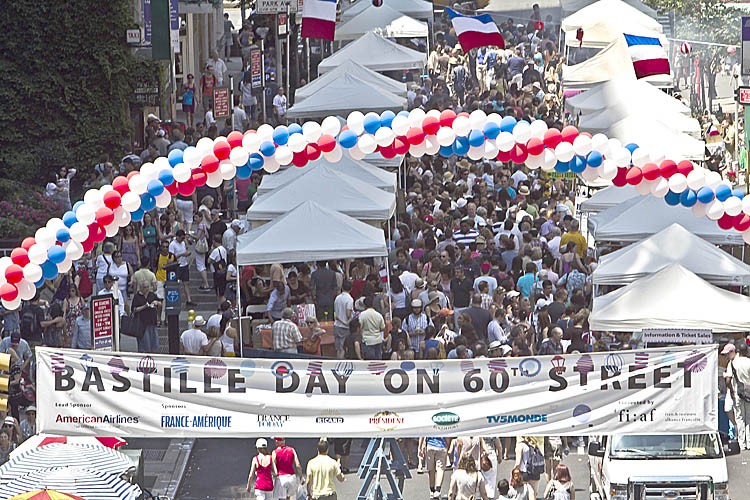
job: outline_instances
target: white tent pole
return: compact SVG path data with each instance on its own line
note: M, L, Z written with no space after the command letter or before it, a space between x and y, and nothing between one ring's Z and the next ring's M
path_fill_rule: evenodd
M238 306L239 315L239 319L238 338L240 343L240 347L239 351L240 357L243 357L244 346L242 332L242 317L243 315L241 297L241 279L240 266L236 264L236 298ZM235 258L235 264L236 262L236 256Z

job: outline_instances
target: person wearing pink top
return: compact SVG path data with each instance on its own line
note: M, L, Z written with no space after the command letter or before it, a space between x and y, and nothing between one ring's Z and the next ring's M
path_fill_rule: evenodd
M273 460L269 452L266 439L260 438L256 440L256 447L258 454L253 460L248 478L247 489L248 492L254 492L255 500L274 500L274 479L277 474L275 468Z
M276 446L272 453L272 460L278 475L279 480L277 484L276 498L280 500L293 500L297 498L297 493L299 485L298 476L301 484L305 484L305 480L298 457L294 448L287 446L283 437L274 437L274 441Z

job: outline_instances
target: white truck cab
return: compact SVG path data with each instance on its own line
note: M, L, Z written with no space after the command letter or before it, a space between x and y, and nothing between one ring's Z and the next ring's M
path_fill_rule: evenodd
M724 451L719 433L706 434L678 435L614 435L593 437L588 446L591 500L730 500L728 485L728 474Z

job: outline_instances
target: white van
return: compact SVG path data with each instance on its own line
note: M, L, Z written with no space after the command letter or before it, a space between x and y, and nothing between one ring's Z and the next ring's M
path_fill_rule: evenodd
M719 433L685 435L615 435L594 437L590 442L588 448L590 476L591 500L730 500L728 485L728 474L724 451ZM733 447L732 454L739 451Z

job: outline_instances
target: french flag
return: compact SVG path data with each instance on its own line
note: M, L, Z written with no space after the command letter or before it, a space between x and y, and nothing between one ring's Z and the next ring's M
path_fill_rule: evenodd
M334 37L336 20L336 11L337 5L336 0L305 0L303 5L302 26L301 33L303 37L310 38L315 38L333 41Z
M485 46L496 46L504 50L504 40L500 33L498 28L489 14L485 14L477 16L465 16L447 7L446 9L464 53L474 48Z
M658 38L624 34L632 60L635 72L637 78L643 78L649 76L660 74L670 75L670 67L666 52Z

